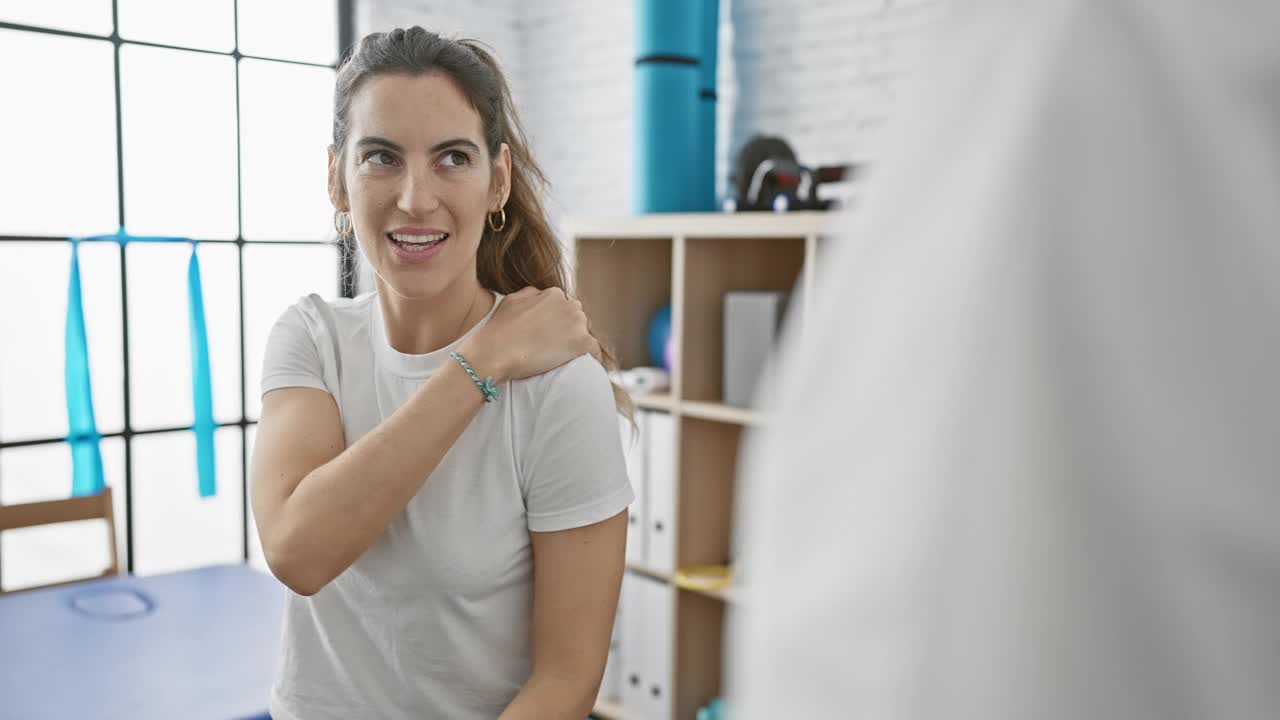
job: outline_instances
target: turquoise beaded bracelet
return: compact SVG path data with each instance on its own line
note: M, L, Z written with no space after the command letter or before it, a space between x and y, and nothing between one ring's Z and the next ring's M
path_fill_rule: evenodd
M450 356L457 360L479 388L483 395L486 403L494 401L498 399L498 388L492 376L484 378L482 381L468 362L462 355L455 351L451 351Z

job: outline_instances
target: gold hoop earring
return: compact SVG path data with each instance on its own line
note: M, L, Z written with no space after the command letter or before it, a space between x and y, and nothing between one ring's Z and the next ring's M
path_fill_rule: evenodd
M347 212L335 211L334 220L334 227L340 239L345 241L349 239L353 233L351 215Z
M487 221L490 229L496 232L501 232L505 227L507 222L505 212L505 208L500 208L497 214L499 214L501 219L500 224L495 224L494 217L495 213L491 213L487 214Z

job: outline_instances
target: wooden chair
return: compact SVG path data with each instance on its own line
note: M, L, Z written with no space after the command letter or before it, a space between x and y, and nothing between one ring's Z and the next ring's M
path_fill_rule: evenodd
M112 490L108 486L100 494L59 500L10 505L0 505L0 531L67 522L103 518L107 524L110 561L108 567L99 575L44 585L36 587L50 587L119 574L112 494ZM15 592L37 588L27 587ZM5 592L0 588L0 595Z

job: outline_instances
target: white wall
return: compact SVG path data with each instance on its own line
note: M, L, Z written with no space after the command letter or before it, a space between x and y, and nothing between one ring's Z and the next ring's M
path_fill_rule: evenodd
M522 82L527 88L522 111L536 154L552 185L549 207L551 214L622 214L630 211L633 166L632 137L634 106L634 4L629 0L553 0L525 3L521 22L525 51Z
M731 25L737 30L732 43L732 71L736 86L727 127L731 146L736 150L754 131L784 136L805 164L814 165L873 158L876 138L890 115L903 78L907 77L923 34L938 14L941 3L916 0L818 0L779 2L775 0L735 0L731 9Z
M519 25L521 3L516 0L370 0L356 0L354 7L355 16L354 27L357 38L369 33L416 25L444 34L480 40L493 47L508 73L514 92L521 76L518 67L512 67L524 56Z
M779 134L790 142L802 162L810 165L874 159L875 147L928 29L941 11L943 0L721 0L717 177L722 190L732 157L747 138L756 133ZM445 32L459 32L491 43L504 61L537 156L552 183L551 213L606 215L630 213L634 98L634 2L630 0L453 0L359 0L356 4L356 34L414 24Z

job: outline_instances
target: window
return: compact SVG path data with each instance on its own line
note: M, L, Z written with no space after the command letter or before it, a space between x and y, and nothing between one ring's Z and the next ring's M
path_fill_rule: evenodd
M199 261L211 379L217 494L203 498L198 491L187 273L191 243L82 241L77 249L92 395L105 484L113 488L121 565L143 575L220 562L263 561L247 505L246 473L259 406L257 390L265 338L275 318L302 294L351 295L349 260L338 255L325 185L332 95L338 49L350 44L351 0L63 0L52 3L0 3L0 96L10 110L0 114L0 136L10 139L5 173L0 174L0 264L7 280L0 284L0 502L7 504L68 497L73 483L63 359L73 238L116 234L191 238ZM107 564L101 528L72 524L5 532L0 538L0 587L6 590L83 575Z

